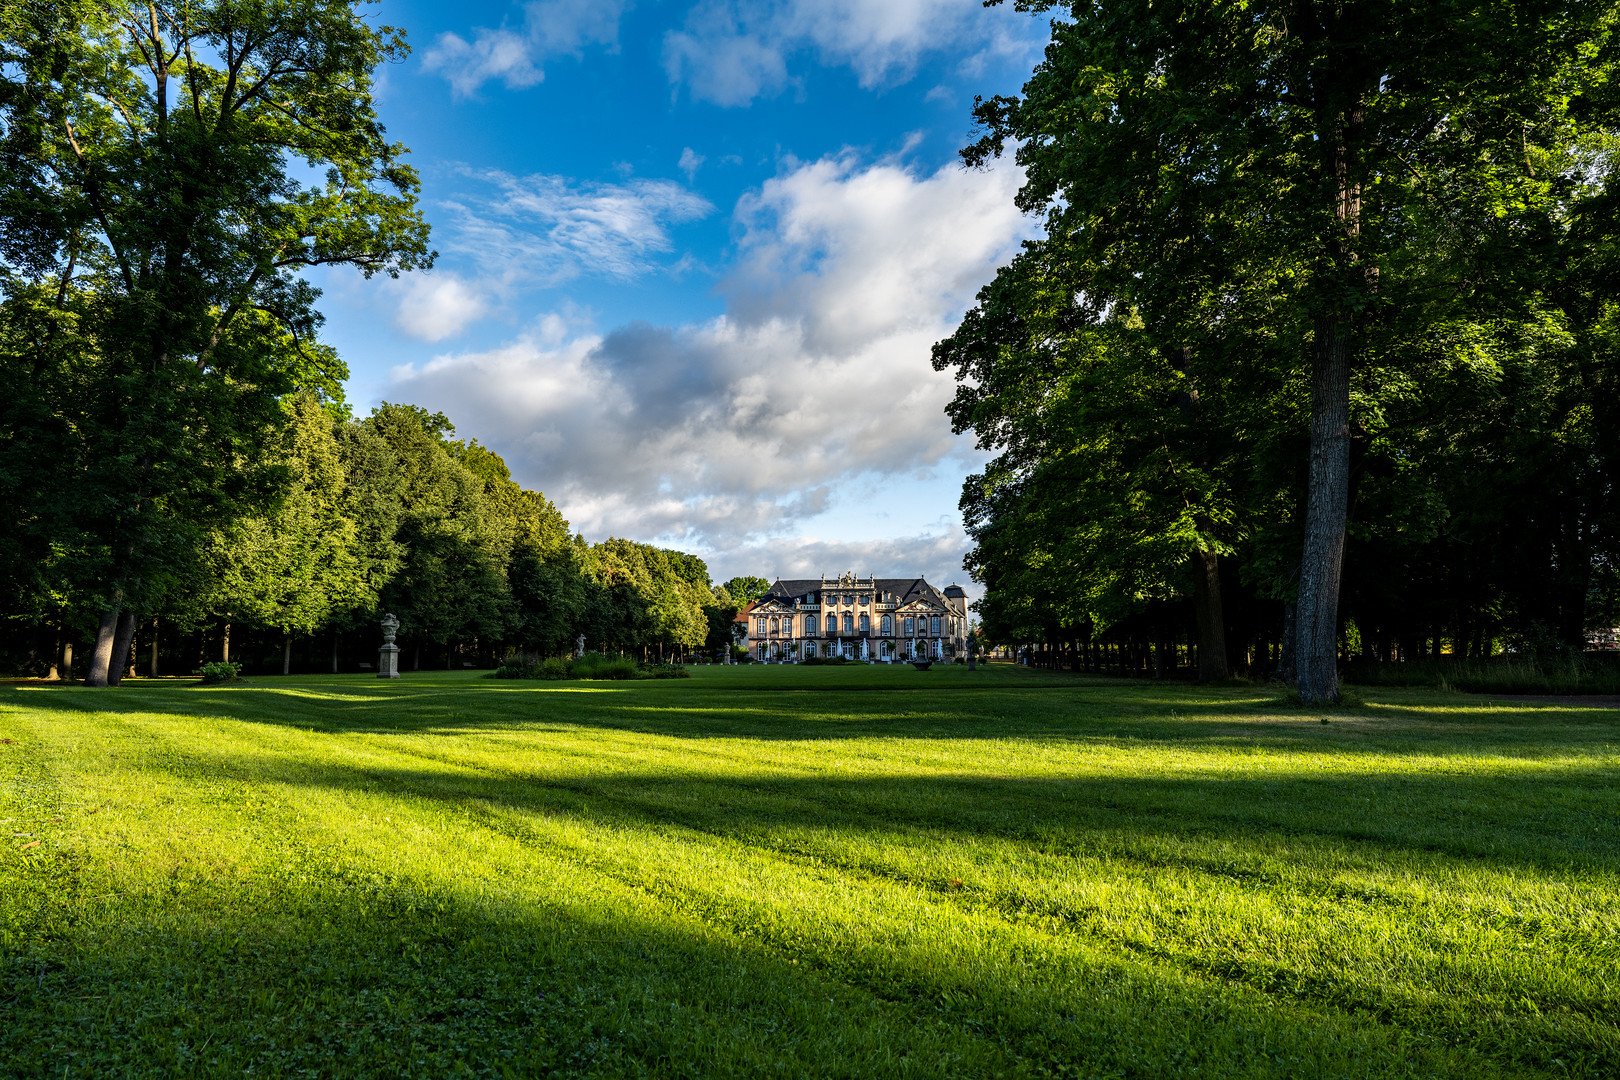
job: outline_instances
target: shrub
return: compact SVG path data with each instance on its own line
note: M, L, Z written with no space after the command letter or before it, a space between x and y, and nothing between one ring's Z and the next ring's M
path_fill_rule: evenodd
M667 663L665 664L641 665L638 669L637 678L665 679L690 678L690 673L687 668L681 665Z
M221 661L207 663L202 666L194 673L201 676L204 683L214 683L232 681L240 679L242 665L234 662Z
M633 659L626 657L610 658L595 652L586 654L568 663L568 676L577 679L608 679L612 680L633 679L637 677L637 664Z
M856 662L841 656L832 657L813 657L802 660L800 663L807 666L841 666Z
M1344 672L1345 681L1368 686L1424 686L1473 693L1522 694L1620 694L1620 657L1569 655L1519 655L1470 659L1451 657L1428 658L1389 663L1359 662L1348 665Z

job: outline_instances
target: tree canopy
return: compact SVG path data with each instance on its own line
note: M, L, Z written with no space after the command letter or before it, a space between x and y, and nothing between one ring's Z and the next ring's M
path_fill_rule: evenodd
M965 487L963 506L977 546L970 562L987 586L986 620L1028 641L1067 627L1093 633L1185 596L1218 613L1221 584L1273 608L1303 698L1333 698L1345 616L1386 636L1432 636L1439 625L1525 634L1534 623L1574 645L1604 597L1594 586L1613 563L1610 515L1612 354L1605 346L1610 310L1576 298L1601 293L1613 190L1615 4L1141 3L1018 3L1020 9L1054 14L1051 45L1019 96L980 100L974 113L986 131L962 156L976 166L1012 147L1027 177L1018 204L1045 217L1045 234L1001 272L934 360L962 380L950 415L998 457ZM1199 618L1202 655L1225 652L1226 614ZM1519 480L1528 517L1483 494ZM1485 587L1477 561L1489 550L1499 583ZM1451 557L1474 546L1466 585ZM1520 422L1558 438L1528 438Z

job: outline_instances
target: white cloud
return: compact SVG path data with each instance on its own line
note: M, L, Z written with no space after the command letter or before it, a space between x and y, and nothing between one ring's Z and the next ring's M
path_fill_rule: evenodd
M693 181L696 173L706 160L704 156L696 153L689 147L684 147L680 156L677 167L688 176L688 184Z
M657 257L675 249L669 227L705 217L715 209L704 198L669 180L632 180L625 183L576 183L559 176L542 174L520 177L494 170L470 174L485 186L445 205L453 217L445 249L469 258L489 275L507 280L553 285L585 273L629 280L657 266Z
M1032 52L1044 38L1045 22L1016 12L984 11L981 0L703 0L690 10L682 28L665 34L664 63L671 83L684 84L693 98L724 106L745 105L756 97L775 94L789 83L787 57L801 51L812 51L823 64L849 66L865 88L909 79L924 53L945 49L971 50L970 63L994 54L1021 55Z
M439 72L449 81L456 96L473 95L485 82L498 79L511 89L522 89L544 80L544 62L562 56L579 56L587 45L617 46L619 20L626 0L539 0L525 5L524 29L475 27L470 41L454 33L444 33L423 57L426 70Z
M453 274L412 274L400 279L395 290L401 294L395 317L396 324L407 333L424 341L435 342L457 333L489 310L489 301L481 290Z
M894 160L865 166L846 155L792 167L743 200L736 210L741 239L735 270L722 285L729 312L706 322L670 327L634 323L602 336L552 329L489 352L443 356L424 366L395 369L390 394L445 410L502 453L522 481L545 491L587 535L619 534L717 551L763 542L834 506L839 484L861 475L905 473L971 450L952 434L942 409L953 393L953 378L930 368L930 345L950 332L974 293L1035 229L1012 205L1020 176L1012 166L972 172L952 166L924 176Z
M939 533L861 541L839 541L808 537L779 537L726 550L706 559L713 579L722 582L736 576L753 575L788 578L815 578L825 574L829 577L846 572L883 577L921 575L940 588L952 583L961 583L972 598L981 592L962 567L963 559L971 544L960 526Z

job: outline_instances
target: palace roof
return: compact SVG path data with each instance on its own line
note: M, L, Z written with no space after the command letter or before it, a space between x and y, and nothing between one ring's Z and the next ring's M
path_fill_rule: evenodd
M778 579L761 600L774 600L790 604L822 590L836 593L859 590L874 589L880 596L886 594L894 596L900 605L926 599L942 607L950 607L944 594L920 576L915 578L889 578L859 579L859 584L846 584L837 579Z

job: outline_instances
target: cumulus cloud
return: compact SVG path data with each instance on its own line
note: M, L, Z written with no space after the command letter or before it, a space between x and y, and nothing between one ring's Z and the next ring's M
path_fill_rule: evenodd
M691 147L684 147L680 156L677 167L687 175L688 183L692 183L696 173L706 160L704 156L696 153Z
M909 78L924 53L945 48L970 50L969 65L993 54L1023 54L1033 49L1045 25L1023 16L983 11L980 0L702 0L690 10L681 29L668 32L664 44L664 63L670 82L685 86L693 98L724 106L745 105L756 97L774 94L789 83L788 56L801 51L812 51L823 64L850 66L864 88Z
M511 89L522 89L544 80L544 62L562 56L580 56L586 45L616 46L619 22L626 0L537 0L524 6L524 24L521 30L480 27L471 31L471 40L454 33L443 33L424 56L424 67L445 77L456 96L471 96L487 81L498 80Z
M435 275L409 275L400 279L396 287L400 295L395 322L405 332L424 341L435 342L457 333L489 311L489 300L481 289L453 274Z
M924 175L895 160L869 165L845 155L790 167L738 205L739 250L734 272L721 285L728 313L704 322L674 326L633 323L603 335L571 333L558 323L497 350L441 356L425 366L396 369L391 392L467 419L525 483L545 490L588 535L620 534L718 551L763 542L830 508L838 483L856 475L906 473L969 450L951 431L941 411L953 392L952 378L930 368L930 346L951 330L975 291L1034 229L1012 206L1020 175L1010 166L982 172L949 167Z
M657 266L657 256L674 250L669 227L705 217L715 209L708 201L673 181L640 179L619 183L577 183L560 176L542 174L520 177L494 170L468 174L484 184L443 205L452 215L446 248L505 278L552 286L585 273L630 280Z

